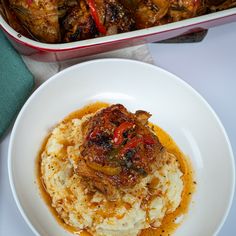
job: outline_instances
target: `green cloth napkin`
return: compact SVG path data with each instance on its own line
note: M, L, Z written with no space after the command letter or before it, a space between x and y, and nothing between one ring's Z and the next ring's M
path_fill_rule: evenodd
M30 94L34 86L33 76L27 68L19 54L17 53L6 38L0 29L0 139L4 133L10 125L13 120L20 109Z

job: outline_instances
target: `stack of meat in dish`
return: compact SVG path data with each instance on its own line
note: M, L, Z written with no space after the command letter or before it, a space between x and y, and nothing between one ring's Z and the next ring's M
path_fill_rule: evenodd
M50 43L69 42L126 32L144 28L148 28L202 15L236 6L236 0L144 0L50 0L2 0L3 13L8 23L18 32L28 37L38 41Z

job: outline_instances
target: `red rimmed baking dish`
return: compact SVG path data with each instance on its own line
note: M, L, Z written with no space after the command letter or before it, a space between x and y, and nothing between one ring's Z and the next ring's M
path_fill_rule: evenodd
M16 32L13 28L8 25L0 14L0 25L13 45L21 54L29 56L33 59L39 61L61 61L74 58L86 56L130 46L159 41L181 35L193 32L231 22L236 21L236 8L226 10L201 16L177 22L145 29L103 37L69 43L51 44L43 43L32 40L25 37Z

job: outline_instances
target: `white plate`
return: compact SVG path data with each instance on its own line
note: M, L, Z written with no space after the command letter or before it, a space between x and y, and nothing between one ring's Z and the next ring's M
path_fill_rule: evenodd
M103 101L111 103L122 103L132 111L139 109L147 110L153 114L151 121L159 125L171 135L185 154L189 156L193 164L196 173L197 187L189 213L183 223L178 229L175 235L190 236L210 236L218 232L225 220L232 202L234 186L234 168L233 155L229 140L222 125L214 112L203 98L187 84L175 76L155 66L134 61L119 59L106 59L82 63L67 69L55 75L34 92L22 109L14 125L9 148L9 174L12 191L19 210L28 224L36 235L51 236L65 236L70 234L57 223L40 195L36 184L35 165L35 159L43 140L51 128L71 112L89 103L97 101Z

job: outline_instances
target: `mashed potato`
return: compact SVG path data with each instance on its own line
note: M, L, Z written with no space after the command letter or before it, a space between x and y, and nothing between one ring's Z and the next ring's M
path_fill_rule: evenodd
M78 156L80 156L80 146L83 142L82 131L82 124L88 120L91 115L87 115L81 119L75 119L65 122L61 122L53 131L42 154L41 168L41 172L45 187L52 200L52 205L66 224L81 229L85 229L93 235L98 236L106 235L107 236L129 236L135 236L143 229L151 226L156 227L160 226L162 219L166 214L174 211L179 205L181 201L181 196L183 188L182 173L176 160L175 156L166 152L165 154L168 161L164 164L151 175L150 174L145 177L132 188L122 190L121 198L117 201L112 202L107 200L98 190L95 194L88 191L86 181L81 177L73 172L77 167Z

